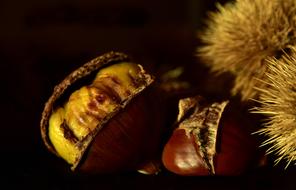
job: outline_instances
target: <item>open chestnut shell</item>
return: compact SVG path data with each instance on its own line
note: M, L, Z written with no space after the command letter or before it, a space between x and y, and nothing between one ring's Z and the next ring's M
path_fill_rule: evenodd
M238 175L247 171L253 167L257 161L257 147L254 137L253 139L248 128L249 123L235 110L229 101L209 102L201 96L195 96L182 99L179 102L179 113L175 128L164 147L162 155L162 161L166 169L172 172L180 175L191 176L222 175Z
M129 63L131 62L127 55L117 52L110 52L96 58L85 64L70 74L59 84L55 87L52 95L46 103L43 111L40 125L42 138L48 150L67 161L71 165L71 169L89 173L107 173L120 171L141 169L146 163L150 163L157 156L163 122L161 107L158 107L160 99L153 85L154 79L152 75L148 74L141 65L135 64L131 66L118 66L117 71L112 71L114 65ZM105 69L108 70L97 79L95 75ZM109 76L111 72L113 76Z

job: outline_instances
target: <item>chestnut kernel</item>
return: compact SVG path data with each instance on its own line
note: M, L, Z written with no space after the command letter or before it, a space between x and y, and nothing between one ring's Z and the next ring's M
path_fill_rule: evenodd
M229 113L229 101L215 102L208 102L200 96L196 96L179 100L179 113L177 121L177 127L173 130L172 134L164 147L162 155L162 162L166 169L176 174L189 176L220 175L236 175L240 174L248 169L255 159L255 155L256 145L250 135L245 128L246 127L244 121L237 118Z
M156 88L152 85L154 81L153 76L147 73L141 65L132 63L126 55L121 53L111 52L99 57L85 64L69 75L59 84L55 88L53 94L46 103L42 116L41 123L41 132L43 140L49 150L65 160L70 165L72 170L77 170L90 173L107 173L128 170L135 170L155 157L157 152L161 131L161 117L155 111L158 99L155 93Z

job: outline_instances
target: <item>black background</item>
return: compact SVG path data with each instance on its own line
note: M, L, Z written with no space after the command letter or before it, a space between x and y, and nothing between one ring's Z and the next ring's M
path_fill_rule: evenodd
M0 36L1 100L1 129L0 133L1 153L1 164L0 168L3 184L14 187L50 189L183 189L296 189L294 181L295 169L292 167L286 170L281 166L274 167L266 166L237 177L183 177L164 172L156 176L146 176L135 173L126 173L110 175L85 176L70 172L65 163L49 153L43 145L41 140L39 127L40 117L44 104L50 95L54 86L59 82L71 71L92 58L112 50L125 52L133 57L137 62L148 65L153 65L157 68L178 66L182 65L192 71L186 76L201 92L205 89L211 91L210 87L205 87L208 81L206 69L202 67L194 56L194 52L197 45L196 32L204 27L203 21L208 10L214 10L214 1L190 0L177 1L111 0L78 0L74 1L66 0L29 0L25 1L3 0L0 3L0 19L1 25Z

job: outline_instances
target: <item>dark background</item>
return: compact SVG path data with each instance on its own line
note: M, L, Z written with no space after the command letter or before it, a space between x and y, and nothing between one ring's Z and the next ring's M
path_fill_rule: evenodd
M182 65L192 72L186 74L187 79L193 83L201 91L211 91L211 87L205 87L209 80L207 71L194 56L195 48L199 43L196 37L196 32L204 27L203 21L208 10L214 10L214 1L190 0L177 1L111 0L71 0L29 0L25 1L3 0L0 3L0 20L1 24L0 35L1 100L1 129L0 133L1 153L1 180L11 187L17 186L26 188L51 189L117 189L121 188L134 189L278 189L296 189L296 185L293 183L296 173L293 167L285 170L281 167L266 166L238 177L181 177L165 172L157 176L146 176L134 173L125 173L113 175L84 176L70 172L65 163L49 153L43 145L41 140L39 128L40 117L44 104L51 94L54 86L59 82L71 71L92 58L112 50L125 52L141 64L152 65L160 72L163 68L172 68Z

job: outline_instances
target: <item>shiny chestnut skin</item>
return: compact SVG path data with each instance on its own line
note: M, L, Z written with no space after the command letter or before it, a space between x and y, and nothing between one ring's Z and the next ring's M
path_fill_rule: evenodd
M254 135L253 137L249 128L251 123L241 116L240 116L234 112L226 112L224 117L222 117L217 147L217 153L215 157L216 162L215 165L216 175L238 175L248 171L250 169L256 165L259 158L258 155L257 145Z
M164 147L162 155L162 161L165 168L169 171L179 175L190 176L222 175L238 175L244 173L254 166L257 160L257 144L249 129L250 121L242 115L231 103L225 107L218 125L217 135L214 137L215 141L215 153L211 156L201 155L200 152L207 149L206 145L198 144L195 138L199 139L194 134L186 132L184 129L177 126L172 133ZM209 164L209 159L213 159L213 169Z
M201 156L196 149L198 148L195 144L192 135L188 137L185 133L185 129L176 129L173 133L166 145L163 151L162 161L164 165L168 170L180 175L208 175L210 174Z

